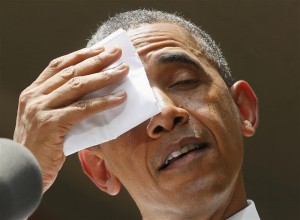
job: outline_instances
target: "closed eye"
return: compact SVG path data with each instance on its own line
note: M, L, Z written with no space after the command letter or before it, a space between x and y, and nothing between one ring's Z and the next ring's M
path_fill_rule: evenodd
M196 79L189 79L185 80L182 80L175 83L170 86L169 88L176 89L190 89L195 87L199 85L200 84L200 80Z

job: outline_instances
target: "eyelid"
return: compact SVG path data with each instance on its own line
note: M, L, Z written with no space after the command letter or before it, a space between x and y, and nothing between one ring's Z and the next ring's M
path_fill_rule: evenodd
M202 71L198 70L197 70L193 67L184 65L177 66L179 65L171 65L173 66L169 66L169 69L167 68L164 70L167 77L164 79L166 79L165 83L164 83L166 87L164 88L173 89L180 89L178 90L184 89L195 88L193 87L198 86L203 77Z
M177 87L182 86L186 86L184 85L188 86L197 85L201 82L200 81L199 79L183 79L185 80L180 80L174 83L170 86L169 87L169 88L173 88L179 86Z

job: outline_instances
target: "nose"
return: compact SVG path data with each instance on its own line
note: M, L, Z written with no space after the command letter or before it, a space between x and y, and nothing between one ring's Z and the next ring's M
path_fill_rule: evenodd
M168 132L175 128L175 127L186 123L189 119L189 114L184 108L176 106L172 99L162 92L159 92L154 90L155 96L156 98L161 111L158 115L152 117L147 127L147 131L148 135L152 138L159 138L164 132Z

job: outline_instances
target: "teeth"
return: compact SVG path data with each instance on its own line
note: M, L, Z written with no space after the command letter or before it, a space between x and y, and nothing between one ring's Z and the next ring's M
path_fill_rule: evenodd
M183 153L187 153L189 150L189 148L187 146L185 147L180 151Z
M182 154L181 151L174 151L176 152L172 152L171 154L173 157L174 158L180 156Z
M186 146L179 151L175 151L173 152L168 156L166 161L165 164L168 164L170 160L172 160L174 158L178 157L183 154L185 154L190 151L196 149L200 148L199 147L199 145L188 145Z

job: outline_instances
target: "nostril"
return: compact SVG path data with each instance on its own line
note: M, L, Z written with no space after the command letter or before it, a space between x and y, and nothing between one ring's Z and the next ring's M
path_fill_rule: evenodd
M184 124L189 121L189 115L187 111L183 108L181 108L177 107L172 104L168 104L170 105L166 105L161 109L161 113L156 115L150 120L148 125L147 127L147 131L148 135L152 138L159 138L163 133L168 132L175 128L177 126L183 125Z
M159 133L163 131L163 127L161 126L157 126L153 131L154 135L155 134Z
M179 117L175 117L173 121L173 125L172 128L176 126L176 125L181 123L184 119L184 117L178 116ZM169 130L167 129L162 126L158 125L158 127L157 125L153 131L154 135L155 134L161 133L164 129Z
M181 121L182 123L183 117L179 116L174 118L174 123L173 121L174 125L174 126L180 123Z

